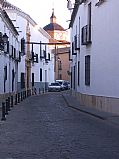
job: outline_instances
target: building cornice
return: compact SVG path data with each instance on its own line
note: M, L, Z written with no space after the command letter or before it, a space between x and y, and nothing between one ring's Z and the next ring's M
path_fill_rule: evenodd
M69 26L69 28L73 26L74 21L78 11L79 6L87 0L75 0L75 2L72 14L71 15L71 20Z
M8 15L4 9L2 12L2 14L4 18L8 23L9 25L17 36L18 34L19 36L18 32L15 27Z

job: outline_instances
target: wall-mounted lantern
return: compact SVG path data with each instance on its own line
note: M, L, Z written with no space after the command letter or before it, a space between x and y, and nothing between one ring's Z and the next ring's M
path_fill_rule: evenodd
M4 43L4 51L5 53L9 53L9 43L7 34L5 33L2 38Z
M8 41L8 37L6 33L5 33L2 38L4 43L7 43Z
M4 51L5 53L9 52L9 46L8 37L6 33L3 35L1 31L0 33L0 50Z

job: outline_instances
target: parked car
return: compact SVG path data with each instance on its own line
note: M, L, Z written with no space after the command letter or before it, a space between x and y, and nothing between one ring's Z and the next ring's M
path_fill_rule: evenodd
M61 84L62 90L66 90L70 89L69 86L69 81L63 80L56 80L56 82L59 82Z
M70 89L68 87L68 82L66 81L62 84L64 85L64 89L66 90Z
M54 92L52 91L57 92L55 91L59 92L63 89L62 88L61 85L57 82L53 82L55 83L51 83L48 87L48 91L50 92Z
M61 89L64 90L65 90L64 80L56 80L56 82L57 82L61 85Z
M71 82L67 81L68 87L69 90L71 86L70 87L70 83Z

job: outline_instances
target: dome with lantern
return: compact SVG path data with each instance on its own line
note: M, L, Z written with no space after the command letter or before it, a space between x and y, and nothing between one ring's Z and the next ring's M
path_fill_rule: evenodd
M54 14L54 8L52 11L52 14L50 18L50 23L48 25L44 26L43 30L44 29L53 39L60 41L66 41L67 37L67 33L65 29L60 25L56 22L56 16Z

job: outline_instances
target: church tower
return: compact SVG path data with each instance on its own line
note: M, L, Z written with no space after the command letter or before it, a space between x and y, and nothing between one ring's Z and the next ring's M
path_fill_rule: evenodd
M57 23L57 19L54 13L54 9L52 9L52 14L50 18L50 23L43 28L46 32L48 32L49 35L54 39L60 42L66 42L67 40L68 34L66 30L60 25Z
M62 26L57 23L57 19L54 13L54 9L52 9L52 13L50 19L50 23L43 28L51 37L50 41L48 42L53 43L57 43L57 45L55 45L55 49L52 50L52 51L54 54L55 59L54 62L55 80L58 79L62 79L68 81L70 80L70 77L68 73L70 69L69 64L69 42L67 41L68 33Z

